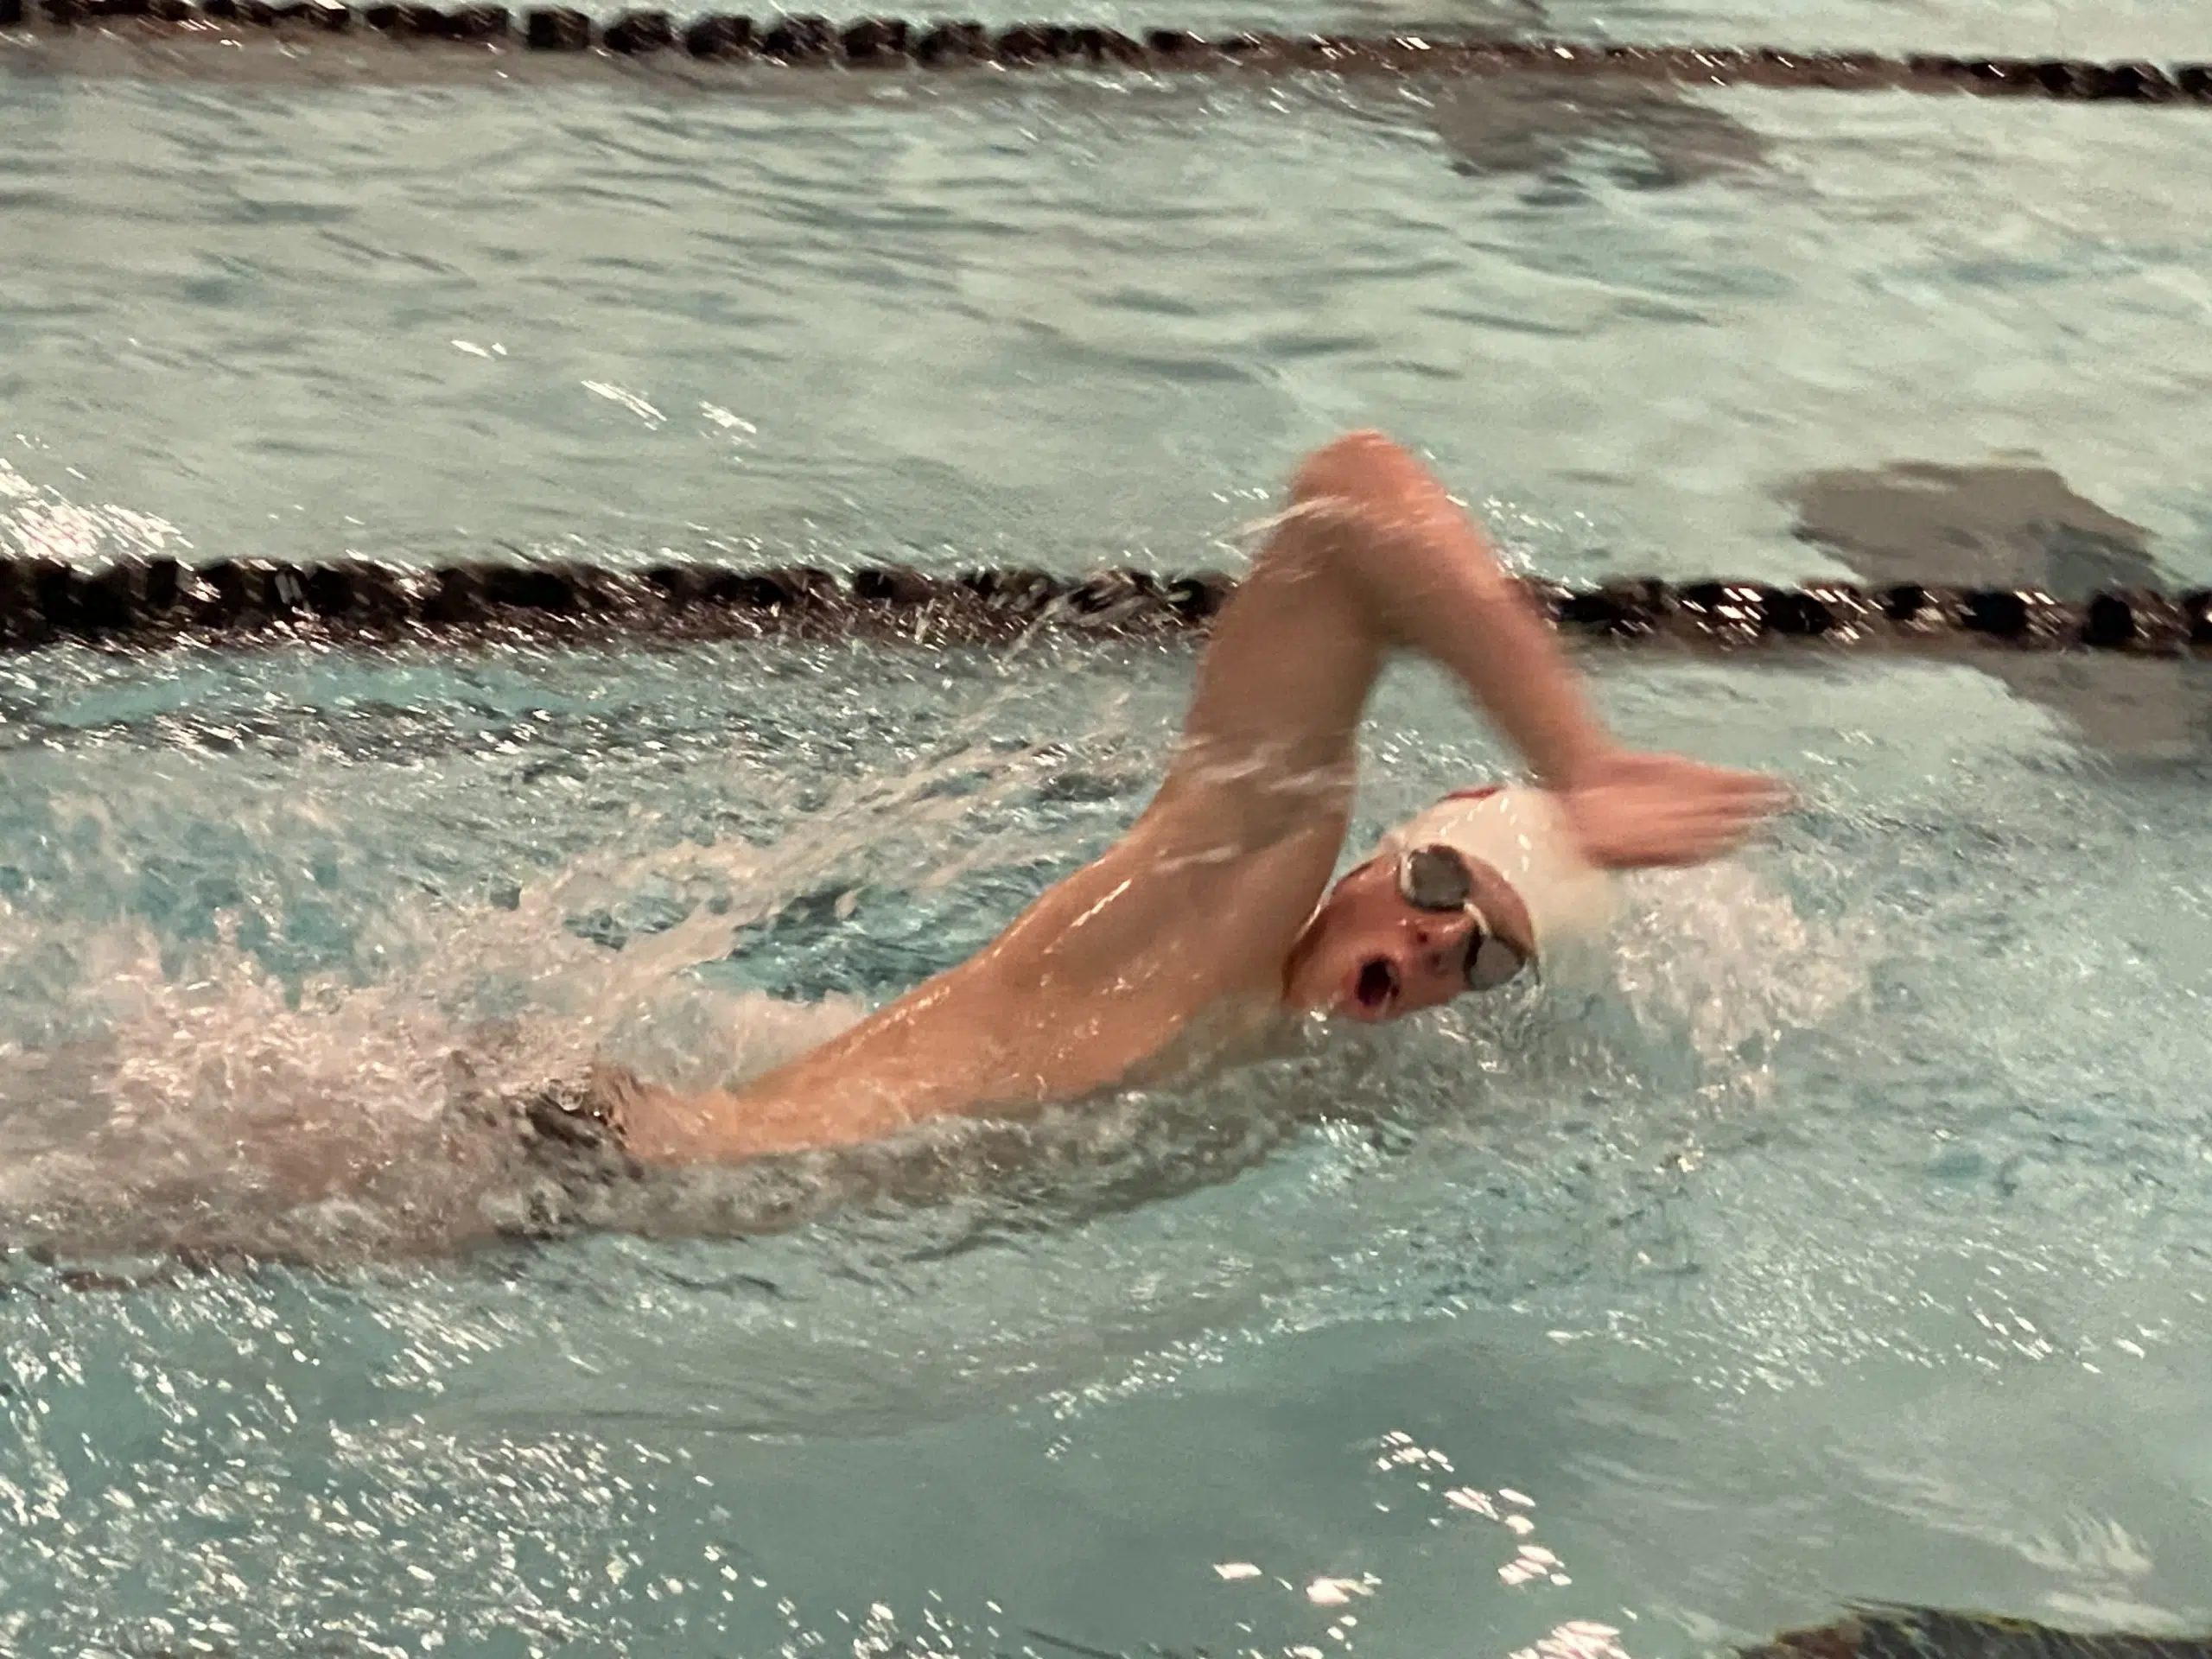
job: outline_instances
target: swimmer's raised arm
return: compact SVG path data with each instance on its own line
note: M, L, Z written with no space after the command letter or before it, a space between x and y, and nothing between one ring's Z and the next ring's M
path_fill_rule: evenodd
M1161 794L1166 803L1191 786L1210 793L1255 786L1271 798L1299 800L1294 785L1325 771L1345 789L1361 714L1386 656L1395 647L1411 647L1452 671L1548 785L1568 788L1615 747L1589 708L1554 637L1500 565L1486 537L1421 461L1377 433L1357 433L1314 453L1295 474L1288 507L1220 621L1205 658L1181 747Z
M1766 779L1619 748L1592 711L1555 635L1501 566L1484 532L1420 461L1379 434L1363 431L1312 454L1295 474L1289 507L1217 627L1177 756L1147 819L1132 835L1217 841L1228 824L1266 839L1310 821L1335 852L1350 803L1357 728L1384 658L1396 646L1420 652L1453 673L1547 785L1562 795L1592 861L1614 867L1694 861L1724 850L1778 803L1779 792Z

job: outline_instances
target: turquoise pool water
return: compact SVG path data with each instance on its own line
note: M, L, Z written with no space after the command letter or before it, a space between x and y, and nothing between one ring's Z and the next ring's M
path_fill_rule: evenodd
M372 659L290 649L131 661L58 651L0 665L0 1653L79 1655L1482 1654L1665 1659L1878 1598L2152 1627L2212 1624L2203 998L2212 982L2202 677L2194 670L1599 661L1599 693L1625 733L1790 775L1807 806L1739 864L1639 883L1605 996L1473 1009L1212 1087L771 1174L724 1172L550 1206L465 1110L474 1084L546 1075L600 1043L672 1077L757 1066L958 955L1138 809L1188 688L1187 658L1134 648L992 655L820 647ZM733 99L623 86L210 84L164 69L56 79L18 55L0 83L0 544L74 556L535 554L1214 564L1307 442L1372 421L1429 448L1527 562L1551 574L1835 574L1860 553L1799 539L1808 477L1844 472L1926 505L1891 463L2048 470L2129 535L2069 556L2207 578L2201 198L2212 128L2191 114L1738 93L1603 108L1433 88L808 84ZM1381 699L1365 829L1498 760L1433 677L1408 670ZM1545 16L1555 29L1954 43L1998 31L1993 11L1837 7L1796 19L1691 10ZM2171 19L2047 9L2001 25L2117 55ZM1901 557L1995 556L1929 532ZM179 1240L217 1255L214 1272L164 1269ZM2006 547L2054 557L2033 512Z

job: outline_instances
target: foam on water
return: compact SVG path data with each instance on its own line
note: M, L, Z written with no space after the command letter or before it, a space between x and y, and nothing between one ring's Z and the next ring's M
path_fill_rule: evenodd
M1799 747L1808 809L1747 859L1636 880L1617 934L1615 982L1585 1003L1512 996L1331 1044L1177 1096L1135 1095L1014 1126L953 1126L843 1159L682 1173L555 1215L566 1241L518 1254L465 1248L507 1230L543 1231L524 1173L468 1114L457 1050L497 1086L556 1073L601 1042L664 1075L708 1081L766 1063L957 953L1141 800L1180 702L1180 669L1119 664L1130 694L1050 664L1008 677L929 657L912 700L815 785L779 797L710 686L768 728L854 698L884 706L884 663L813 656L737 669L709 653L663 681L709 737L666 724L601 743L598 788L462 812L578 728L559 726L503 757L446 741L477 717L457 703L409 740L417 750L301 740L334 689L365 705L402 665L297 663L281 654L224 666L155 738L144 719L49 727L17 782L67 853L10 894L6 1133L31 1155L9 1166L10 1236L66 1242L85 1256L210 1237L343 1269L187 1280L187 1294L77 1297L19 1259L8 1353L23 1433L0 1481L29 1527L67 1522L28 1630L279 1643L315 1623L380 1642L418 1627L497 1652L499 1630L619 1652L904 1641L921 1652L982 1653L1063 1634L1284 1654L1430 1651L1473 1620L1503 1650L1673 1652L1621 1610L1709 1630L1704 1609L1751 1620L1817 1612L1808 1574L1903 1592L1923 1557L1997 1592L2042 1581L2070 1606L2173 1619L2180 1551L2167 1503L2025 1515L2042 1489L2024 1468L2000 1503L1962 1461L2010 1437L2075 1466L2062 1423L2127 1378L2128 1400L2162 1411L2148 1368L2190 1364L2186 1300L2154 1295L2180 1217L2120 1198L2133 1170L2177 1166L2192 1131L2156 1041L2107 1066L2107 1152L2067 1152L2058 1069L2071 1038L2139 996L2151 1021L2187 1001L2186 914L2203 893L2172 836L2189 790L2076 767L2034 712L1948 670L1751 681L1700 666L1637 671L1606 687L1632 731L1661 709L1732 759ZM1363 817L1479 772L1420 676L1383 695L1376 795ZM102 913L147 846L251 878L214 931ZM991 1491L1004 1512L967 1535L972 1571L910 1536L907 1494ZM1052 1571L1056 1512L1143 1515L1088 1579ZM113 703L121 669L40 661L48 716ZM1847 1565L1791 1519L1813 1490L1860 1509ZM516 664L532 707L569 708L588 664ZM2023 979L2063 970L2076 994L2042 1009L2046 1053L2016 1014ZM1926 1378L1984 1376L2023 1384L1989 1422ZM232 720L252 687L286 687L227 752L182 734ZM303 971L288 916L338 904L322 967ZM222 1573L251 1571L273 1586L251 1612L215 1613ZM1934 696L1976 711L1942 732L1885 716ZM664 793L636 734L667 743L698 791ZM518 836L533 861L509 886L484 878L516 865L454 837ZM143 1588L103 1564L145 1559L162 1529L181 1540ZM334 836L342 880L277 880ZM2085 853L2128 876L2105 892L2060 880ZM392 1578L359 1526L435 1580ZM1742 1420L1716 1455L1694 1427L1717 1410ZM343 1200L284 1195L340 1165ZM1258 1586L1233 1593L1214 1564L1263 1563ZM1394 1462L1402 1430L1452 1471ZM74 1494L88 1480L128 1497L97 1516ZM237 841L209 843L189 826L222 822Z
M86 925L1 910L0 966L18 1002L66 1003L71 1023L96 1032L60 1046L12 1044L6 1066L13 1161L0 1185L20 1237L70 1224L96 1245L105 1215L124 1240L275 1249L325 1237L432 1248L464 1241L484 1224L473 1211L507 1140L481 1107L577 1071L594 1054L614 1055L682 1086L740 1082L843 1028L861 1006L849 995L800 1001L699 982L689 970L728 958L739 937L860 861L875 884L928 888L1015 855L1014 837L988 836L949 851L931 827L975 815L978 802L946 786L974 780L987 762L991 788L1011 796L1033 787L1035 756L957 749L902 775L834 790L790 834L765 847L738 839L587 854L489 902L408 899L360 918L351 959L340 971L281 976L238 941L238 916L218 912L215 938L179 950L137 918ZM253 857L289 858L286 837L339 827L340 801L292 792L232 819ZM571 925L645 897L674 918L629 930L616 950ZM57 795L48 805L59 821L100 822L112 803ZM654 836L651 813L629 824L632 844Z

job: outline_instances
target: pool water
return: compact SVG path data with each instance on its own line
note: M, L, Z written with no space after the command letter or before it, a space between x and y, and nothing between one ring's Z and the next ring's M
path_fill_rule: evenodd
M607 1048L673 1079L742 1075L967 951L1142 805L1190 685L1179 650L1065 645L995 653L822 645L369 658L295 647L137 660L54 650L0 666L0 1654L1480 1654L1666 1659L1883 1599L2159 1630L2212 1624L2204 999L2212 982L2205 683L2190 666L1591 658L1603 703L1626 735L1789 775L1804 807L1739 861L1637 881L1601 995L1469 1007L1209 1085L783 1167L551 1193L472 1103ZM2200 367L2212 127L2193 113L1739 92L1618 103L1435 87L814 80L709 97L662 81L308 83L295 72L188 77L156 55L71 75L1 44L0 546L66 556L532 556L1227 564L1303 445L1378 423L1429 450L1524 563L1551 575L1838 575L1873 554L1807 525L1806 480L1842 474L1895 499L1908 557L2212 575ZM1957 45L2011 29L2117 56L2174 25L2151 12L1848 7L1783 19L1688 8L1529 17L1556 30ZM1433 674L1408 667L1378 697L1361 833L1503 760ZM2037 507L1984 543L1924 528L1942 494L1914 464L1982 471Z

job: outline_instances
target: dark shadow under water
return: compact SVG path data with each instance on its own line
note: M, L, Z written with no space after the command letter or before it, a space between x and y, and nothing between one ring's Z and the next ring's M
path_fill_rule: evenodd
M1832 552L1862 582L1876 585L1916 582L2028 589L2075 601L2097 590L2165 586L2147 531L2075 493L2054 470L2023 465L1947 466L1903 461L1875 467L1827 471L1797 480L1784 496L1797 512L1797 537ZM2066 721L2087 745L2113 758L2135 763L2199 763L2212 756L2212 674L2192 662L1990 651L1964 660Z
M1765 165L1768 144L1755 130L1721 111L1667 87L1631 81L1596 79L1571 81L1500 77L1440 85L1432 90L1434 129L1452 156L1454 171L1471 175L1548 175L1593 168L1615 184L1635 189L1668 188L1750 174Z

